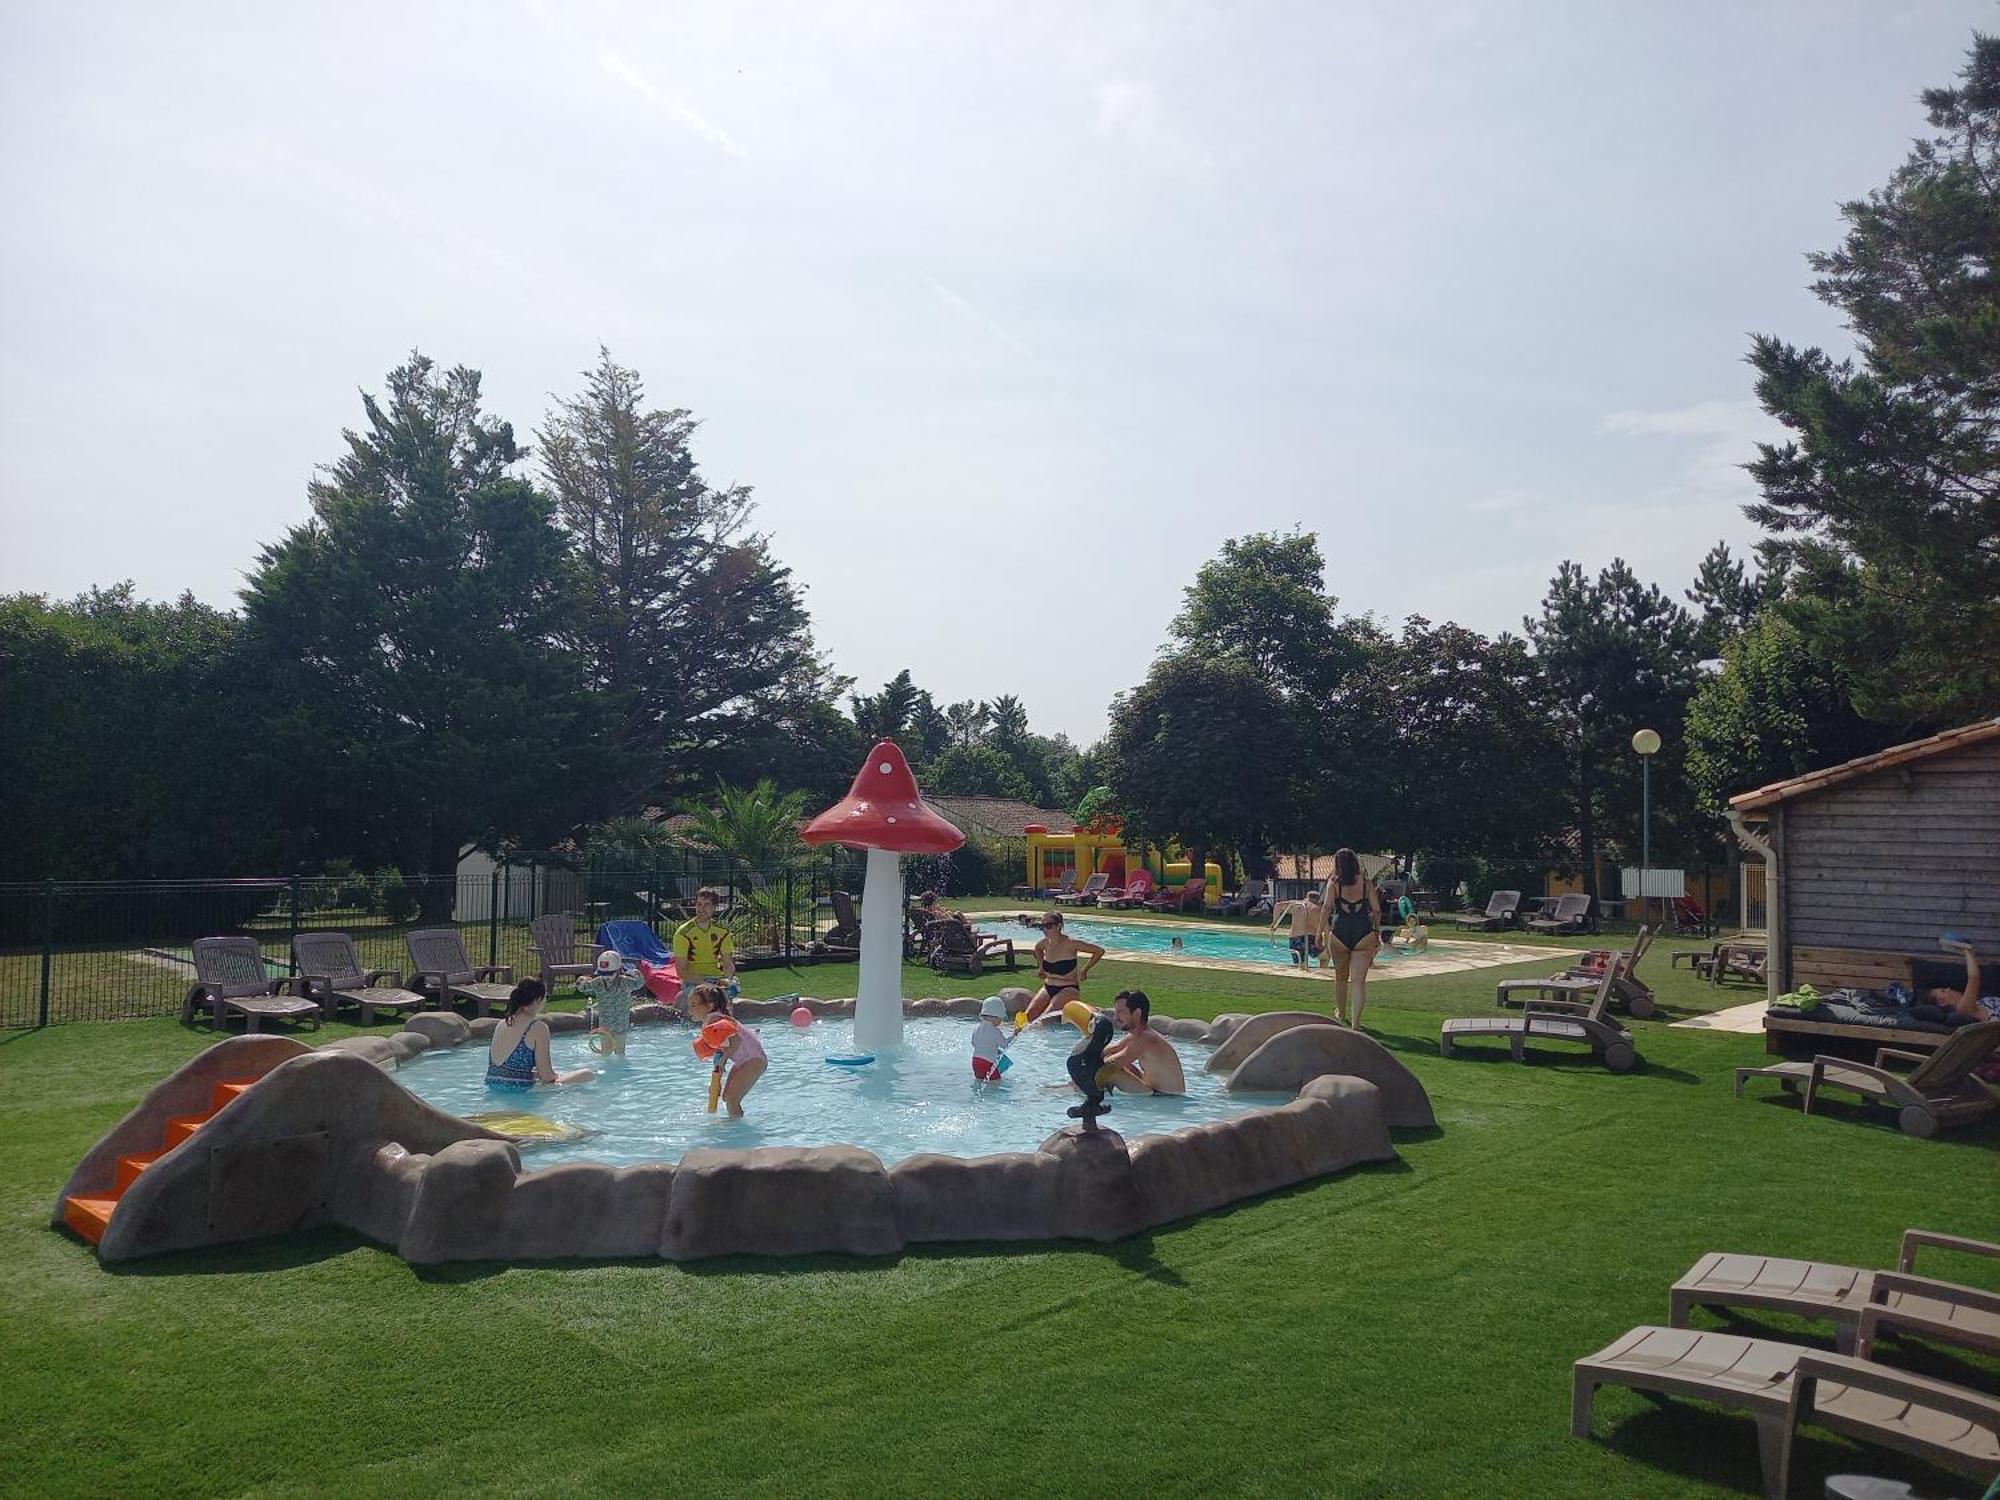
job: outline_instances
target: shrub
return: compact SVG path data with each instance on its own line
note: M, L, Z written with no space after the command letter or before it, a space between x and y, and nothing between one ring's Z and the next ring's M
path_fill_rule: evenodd
M393 866L375 872L374 881L374 907L392 923L399 924L413 920L419 908L418 896L409 887L401 871Z

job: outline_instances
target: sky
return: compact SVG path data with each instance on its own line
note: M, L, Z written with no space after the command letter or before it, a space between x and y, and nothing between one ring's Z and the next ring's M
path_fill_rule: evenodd
M940 702L1018 693L1036 730L1097 739L1112 695L1142 679L1197 568L1233 535L1298 526L1318 533L1342 610L1518 631L1564 558L1598 569L1616 556L1678 595L1713 542L1753 543L1742 464L1777 428L1757 410L1746 354L1753 331L1845 349L1840 324L1810 293L1805 253L1838 243L1839 204L1882 184L1924 128L1918 92L1953 80L1990 3L1159 3L443 4L12 4L0 6L0 592L72 593L129 578L143 595L232 603L260 548L307 517L306 483L409 349L483 370L488 408L530 439L555 396L575 393L601 345L645 377L650 401L701 417L695 452L710 481L753 486L759 527L805 587L818 642L865 689L906 667Z

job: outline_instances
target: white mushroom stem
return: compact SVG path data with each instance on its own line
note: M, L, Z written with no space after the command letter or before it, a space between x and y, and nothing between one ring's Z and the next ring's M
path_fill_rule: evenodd
M861 925L860 971L856 997L854 1040L860 1050L876 1050L898 1046L903 1036L903 1010L900 989L902 953L903 903L899 859L894 850L868 849L860 917Z

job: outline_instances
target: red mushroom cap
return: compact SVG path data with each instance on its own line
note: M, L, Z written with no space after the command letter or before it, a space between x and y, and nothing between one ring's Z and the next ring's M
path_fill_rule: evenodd
M839 843L852 847L915 854L939 854L949 852L964 843L965 834L923 801L904 754L893 740L876 743L845 798L810 821L800 833L808 844Z

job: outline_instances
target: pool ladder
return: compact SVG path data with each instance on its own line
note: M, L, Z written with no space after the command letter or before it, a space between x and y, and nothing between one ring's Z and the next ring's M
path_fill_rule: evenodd
M162 1147L149 1153L118 1156L115 1175L108 1195L69 1195L64 1202L64 1220L68 1227L93 1245L99 1244L123 1195L151 1164L193 1136L208 1121L253 1085L255 1079L217 1082L213 1089L209 1108L201 1113L171 1117L166 1123Z

